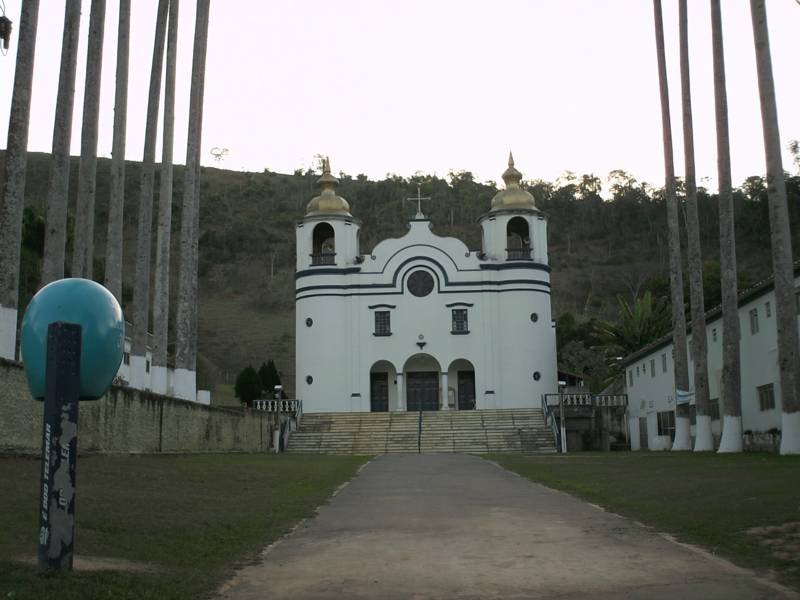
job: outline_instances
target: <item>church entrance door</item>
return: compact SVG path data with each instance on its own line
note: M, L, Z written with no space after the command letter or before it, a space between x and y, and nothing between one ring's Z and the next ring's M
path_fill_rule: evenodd
M476 405L475 398L475 375L474 371L458 371L457 377L458 391L458 410L474 410Z
M406 374L407 390L407 410L410 412L422 410L425 411L434 411L439 410L439 372L409 372Z
M388 373L384 372L375 372L370 374L370 386L371 392L370 399L372 412L388 412Z

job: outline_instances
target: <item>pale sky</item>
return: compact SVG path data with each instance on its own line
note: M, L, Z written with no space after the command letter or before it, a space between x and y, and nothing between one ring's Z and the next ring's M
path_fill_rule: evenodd
M510 148L524 177L553 180L565 170L604 176L619 167L652 184L663 185L663 161L652 7L650 0L334 0L212 0L206 84L202 163L237 170L290 172L312 166L315 154L329 154L333 170L379 178L390 172L406 176L421 172L444 176L451 170L470 170L481 180L499 180ZM745 0L722 0L734 183L765 171L749 3ZM800 137L800 4L795 0L767 0L782 145ZM709 7L706 0L689 0L697 177L717 178ZM63 0L41 0L29 146L32 151L50 151L63 21ZM156 0L133 0L127 159L141 160ZM184 164L195 2L182 0L179 40L175 161ZM117 17L117 2L108 1L98 155L111 156ZM676 0L665 0L664 7L677 174L683 173ZM5 146L17 38L15 29L8 56L0 56L0 141ZM71 151L79 153L85 57L90 0L84 0ZM4 0L8 16L18 25L20 0ZM210 157L213 146L229 148L229 155L219 164ZM783 168L793 168L786 150Z

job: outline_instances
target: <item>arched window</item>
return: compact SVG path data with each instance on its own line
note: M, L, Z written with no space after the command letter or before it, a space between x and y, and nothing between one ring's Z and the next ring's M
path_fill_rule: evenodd
M332 226L328 223L323 222L316 225L313 231L313 251L311 255L311 265L335 265L335 234Z
M507 225L507 246L508 260L527 260L531 258L531 249L529 227L527 220L522 217L517 216L510 219Z

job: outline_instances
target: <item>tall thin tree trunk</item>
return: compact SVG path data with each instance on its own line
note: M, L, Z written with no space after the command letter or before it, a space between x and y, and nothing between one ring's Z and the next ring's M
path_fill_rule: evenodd
M200 205L199 198L200 152L202 133L204 82L210 0L198 0L197 7L194 43L188 136L181 229L181 263L178 305L176 321L176 378L175 395L196 401L197 306L197 283L199 216Z
M723 329L722 334L722 377L720 394L723 416L722 436L719 449L721 453L742 451L741 388L738 301L734 211L731 178L730 151L722 26L720 0L711 0L711 19L714 72L715 104L718 162L720 255Z
M798 334L795 308L791 237L777 114L765 4L763 0L750 0L766 160L770 225L777 326L778 350L782 407L782 421L781 454L800 454L800 377L798 373Z
M170 270L171 219L172 215L174 116L176 64L179 6L179 0L170 0L165 85L162 160L160 174L159 208L154 301L153 311L154 323L153 331L152 370L153 390L157 393L166 394L168 390L167 371L167 362Z
M654 0L654 16L661 105L665 171L665 187L669 236L670 274L674 359L674 375L676 390L676 428L672 450L691 450L690 426L688 404L679 404L682 395L688 392L689 387L685 316L684 312L683 281L678 206L676 195L668 86L667 78L661 0Z
M158 6L147 110L140 190L136 269L133 301L134 309L134 323L130 366L131 386L138 389L149 388L149 378L146 367L147 336L149 321L150 296L151 238L153 222L152 209L154 190L155 157L160 88L164 58L165 37L167 25L168 0L159 0Z
M67 210L69 187L70 147L80 19L81 0L67 0L66 3L59 78L55 115L51 164L47 197L46 225L42 277L42 286L64 277Z
M72 276L90 279L94 277L93 269L94 261L94 217L96 181L98 130L102 60L105 14L106 4L105 0L92 0L89 27L81 143L78 189L74 229L74 240L72 262Z
M16 355L16 336L18 316L19 268L21 249L21 238L27 158L27 152L33 70L39 7L39 0L25 0L22 4L14 80L4 167L4 173L0 174L3 187L0 191L0 357L13 360Z
M692 351L694 367L694 377L696 421L695 451L714 451L714 443L711 428L710 405L708 382L706 323L703 290L702 256L700 242L694 151L689 58L687 0L679 0L680 69L681 80L686 194L686 217L692 325Z
M120 0L116 73L115 103L112 148L111 176L105 270L105 285L121 304L122 300L123 219L125 192L125 160L127 109L131 0Z

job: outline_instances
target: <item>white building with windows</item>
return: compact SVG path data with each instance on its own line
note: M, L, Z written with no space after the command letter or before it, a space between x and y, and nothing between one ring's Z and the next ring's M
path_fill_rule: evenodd
M772 279L742 293L739 298L742 425L746 440L763 445L774 439L781 428L781 394L778 361L774 290ZM632 449L667 450L671 448L675 430L675 396L673 346L671 334L625 359L625 382L629 405L628 416ZM715 447L719 445L722 424L720 398L722 366L722 317L720 308L709 312L707 316L708 365L712 425ZM690 390L694 389L692 356L689 350L689 368ZM694 399L690 401L691 433L694 439ZM800 270L795 270L795 288L800 287ZM687 337L687 346L691 348L691 332Z
M520 187L521 175L511 159L503 177L507 188L494 195L489 212L481 217L482 249L472 251L459 239L436 236L431 221L418 210L403 237L384 240L368 253L359 248L360 221L351 214L348 202L335 194L338 180L331 175L328 161L318 182L321 194L309 202L305 218L296 225L296 396L303 400L304 412L452 410L539 407L541 395L557 391L555 332L551 317L550 286L545 215L536 209L532 195Z

